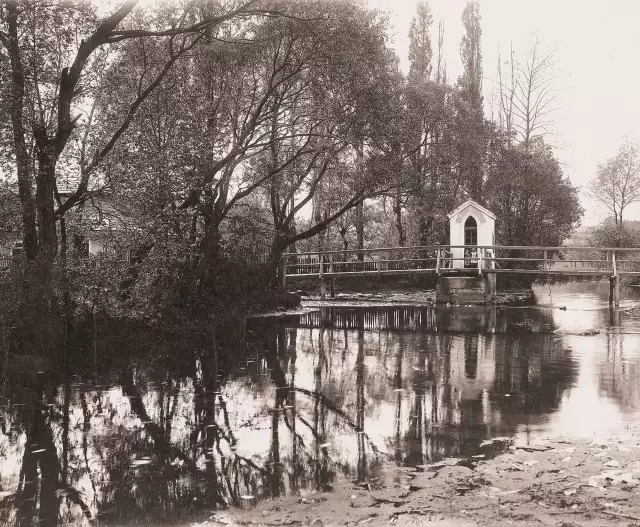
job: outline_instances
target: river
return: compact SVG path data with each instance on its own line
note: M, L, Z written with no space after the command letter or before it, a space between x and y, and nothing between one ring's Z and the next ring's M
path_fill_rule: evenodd
M79 373L67 382L47 387L37 399L20 387L5 387L0 403L0 524L82 524L90 517L103 524L196 522L208 517L216 506L245 506L271 497L330 489L339 477L361 482L394 478L392 467L413 467L448 457L490 456L499 452L489 438L512 437L521 445L548 437L597 438L609 433L623 433L626 425L640 418L640 315L627 310L640 302L640 289L624 289L621 310L608 310L608 284L576 282L535 287L536 305L524 307L418 307L373 305L323 308L301 315L255 321L247 334L246 352L221 365L218 355L200 349L170 362L140 357L111 360L96 377Z

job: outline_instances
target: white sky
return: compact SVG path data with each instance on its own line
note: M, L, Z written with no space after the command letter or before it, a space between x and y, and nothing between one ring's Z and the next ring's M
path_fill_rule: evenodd
M558 109L553 118L553 135L547 141L557 146L556 154L574 185L584 187L595 172L597 164L614 155L625 137L640 140L640 80L638 54L640 50L640 33L636 27L640 18L640 0L611 0L605 3L579 0L479 0L483 31L482 42L486 115L490 115L491 94L496 85L498 53L500 49L505 56L512 42L516 54L523 57L537 35L544 47L555 50L558 74L556 83ZM445 51L449 79L454 82L461 72L459 44L464 29L460 19L466 0L428 0L433 15L432 44L436 45L438 20L443 19L445 26ZM369 4L389 11L395 49L400 57L403 70L407 71L408 31L417 0L368 0ZM585 210L583 225L593 225L607 214L582 194L581 198ZM627 219L640 220L640 205L627 212Z

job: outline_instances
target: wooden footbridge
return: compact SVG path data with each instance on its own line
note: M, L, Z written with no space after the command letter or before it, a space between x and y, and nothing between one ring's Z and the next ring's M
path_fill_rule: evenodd
M626 276L640 276L640 248L559 247L509 246L481 246L437 245L431 246L381 248L374 249L288 253L283 256L281 277L284 283L291 280L318 279L321 285L321 296L325 299L328 283L333 294L335 278L416 275L432 275L436 277L467 276L484 276L495 290L495 276L499 274L532 275L543 277L584 277L596 279L610 279L610 304L618 307L620 278ZM464 254L454 258L453 254Z

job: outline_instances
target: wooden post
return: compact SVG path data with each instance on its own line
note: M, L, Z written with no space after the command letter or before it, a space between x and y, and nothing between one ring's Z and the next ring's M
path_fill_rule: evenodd
M483 253L484 249L480 248L481 249L477 249L478 255L478 275L482 277L483 259Z
M611 254L612 268L612 276L610 280L610 295L609 302L610 306L619 307L620 299L619 300L620 287L620 283L616 259L616 254L614 250Z
M614 276L613 262L611 258L611 252L606 250L606 257L607 263L611 262L611 275L609 278L609 286L610 284L609 293L609 307L612 308L614 304L614 279L613 274Z
M441 249L437 249L436 266L436 272L437 276L440 276L441 272Z
M609 276L609 286L610 284L609 291L609 308L612 309L614 304L614 280L613 276Z
M612 273L614 277L617 277L618 276L617 267L616 256L615 252L616 251L612 252Z
M544 252L544 256L543 269L545 272L545 273L549 271L548 264L548 252L545 248Z

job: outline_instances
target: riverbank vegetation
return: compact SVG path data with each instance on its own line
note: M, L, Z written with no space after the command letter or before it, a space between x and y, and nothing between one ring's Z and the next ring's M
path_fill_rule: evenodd
M384 14L345 0L317 1L288 0L196 1L138 6L129 0L110 10L88 2L49 3L4 1L0 21L0 150L2 235L6 244L20 243L16 265L3 275L3 327L22 336L23 330L38 335L30 351L54 356L78 325L95 326L96 316L130 319L170 332L176 328L240 328L247 313L289 298L279 290L282 253L310 248L362 248L369 246L447 243L446 213L469 196L490 208L500 217L496 243L558 245L577 223L582 213L575 188L568 182L544 137L552 105L552 62L537 42L527 59L500 61L499 117L487 119L482 92L481 18L477 2L469 2L461 15L465 31L460 47L464 73L456 81L448 78L441 25L432 40L433 20L427 2L420 3L411 27L408 75L402 74L386 36L388 28Z

